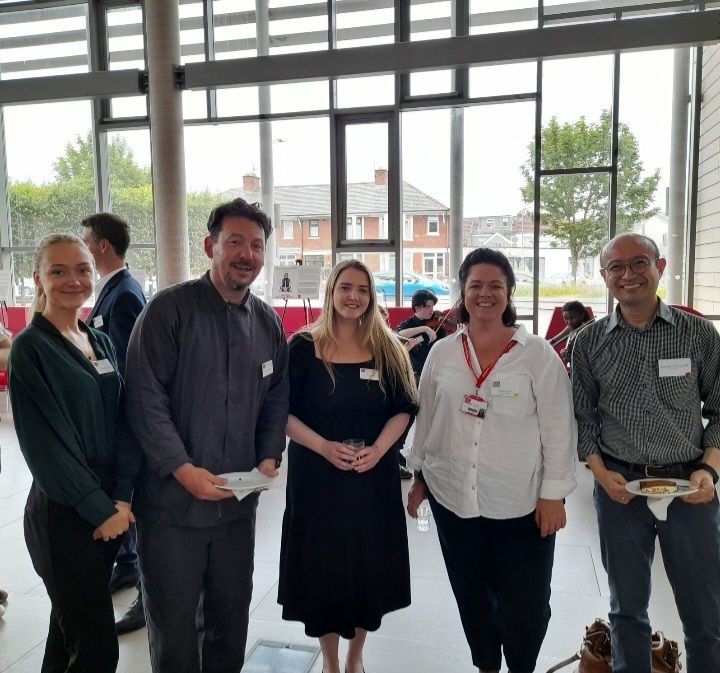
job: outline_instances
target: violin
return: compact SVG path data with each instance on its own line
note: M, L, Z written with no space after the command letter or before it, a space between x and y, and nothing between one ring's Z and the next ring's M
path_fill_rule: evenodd
M458 312L456 308L450 308L443 311L434 310L428 321L426 321L425 325L437 332L441 328L448 334L454 333L458 327Z

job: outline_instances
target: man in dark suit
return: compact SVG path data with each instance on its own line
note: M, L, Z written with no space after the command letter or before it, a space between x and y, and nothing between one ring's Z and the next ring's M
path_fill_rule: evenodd
M87 320L88 324L109 336L116 351L120 374L124 377L129 338L136 320L146 304L146 299L139 284L130 274L126 266L125 259L130 241L128 224L116 215L108 213L97 213L83 220L83 239L93 256L100 279L95 288L96 302ZM127 587L138 586L138 598L116 624L118 634L130 632L145 627L145 621L139 575L134 525L124 537L123 543L118 554L110 583L111 593Z

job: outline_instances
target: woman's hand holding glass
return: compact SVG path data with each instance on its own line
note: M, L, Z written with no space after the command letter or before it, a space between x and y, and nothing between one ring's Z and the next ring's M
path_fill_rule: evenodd
M115 539L127 531L131 523L135 523L135 518L130 503L126 502L118 501L115 505L117 512L102 523L93 533L93 539L107 542L112 539Z
M353 470L359 473L367 472L376 466L384 454L377 445L372 445L372 446L364 448L355 454L355 458L352 467Z
M337 468L344 471L348 471L352 469L352 465L355 461L357 454L350 446L340 442L327 440L323 444L320 452L322 456Z

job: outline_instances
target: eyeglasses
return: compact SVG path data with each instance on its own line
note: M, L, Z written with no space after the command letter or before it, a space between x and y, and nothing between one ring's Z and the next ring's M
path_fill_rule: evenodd
M628 263L624 263L618 262L611 264L606 267L600 267L600 270L606 272L613 277L619 277L623 275L627 267L629 267L633 273L641 274L647 271L652 266L653 261L657 261L656 258L652 259L645 257L640 257Z

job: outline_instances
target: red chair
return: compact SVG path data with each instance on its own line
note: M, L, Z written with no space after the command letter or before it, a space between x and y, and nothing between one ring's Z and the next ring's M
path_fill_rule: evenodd
M697 316L704 317L704 314L691 307L683 305L671 304L670 306Z

